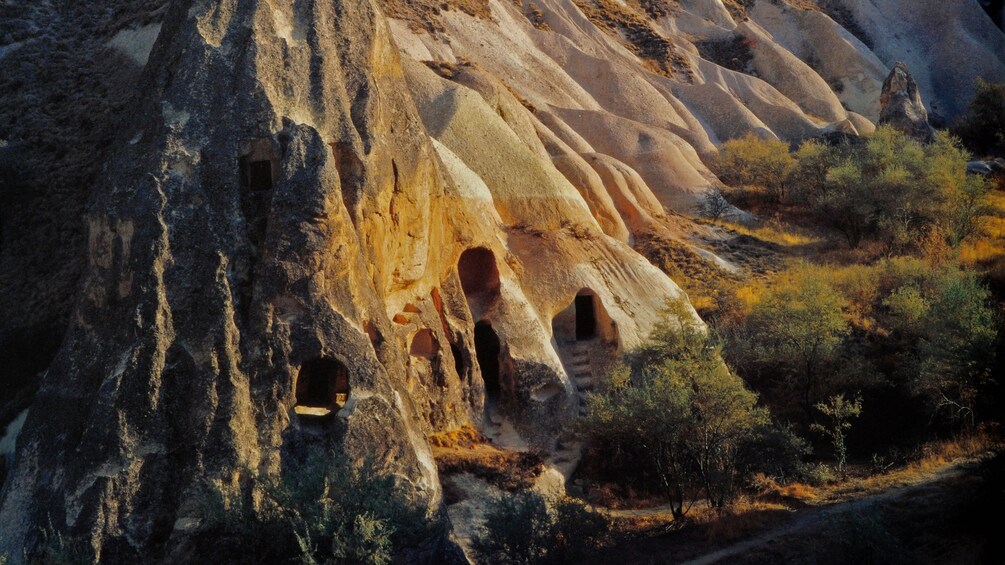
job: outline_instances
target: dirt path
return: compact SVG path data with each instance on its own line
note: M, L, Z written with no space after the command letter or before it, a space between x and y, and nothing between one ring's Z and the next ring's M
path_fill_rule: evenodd
M867 509L875 505L896 500L929 489L938 487L935 483L962 475L969 462L961 462L931 473L911 484L852 500L834 503L825 506L813 507L798 511L795 518L788 523L744 541L733 544L685 562L686 565L711 565L748 552L752 550L825 522L835 516L851 512Z

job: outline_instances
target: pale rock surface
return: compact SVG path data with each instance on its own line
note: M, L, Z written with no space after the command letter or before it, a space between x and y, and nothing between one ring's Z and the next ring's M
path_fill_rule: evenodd
M0 101L0 160L2 244L0 256L0 358L24 391L44 373L18 440L16 459L0 497L0 548L18 558L47 523L84 538L106 563L187 556L202 524L197 497L207 486L232 497L249 491L253 471L273 476L287 458L333 443L353 457L372 456L433 514L440 507L439 478L425 437L464 424L505 428L506 445L551 450L574 423L578 390L563 362L570 350L563 324L578 294L594 297L605 340L621 351L640 345L658 321L665 301L687 298L673 281L629 247L644 233L691 242L717 237L709 228L684 219L704 190L721 185L708 167L722 142L751 133L795 142L835 131L867 135L880 118L879 98L885 72L897 60L910 64L920 94L948 119L966 107L975 77L1005 82L1005 37L974 1L828 0L828 13L773 0L757 0L738 18L719 0L680 0L654 18L628 3L552 0L525 1L489 0L481 17L440 5L435 31L384 16L372 0L305 3L131 0L126 3L8 1L5 7L22 16L0 23ZM321 423L296 415L299 369L319 358L341 362L351 386L346 403ZM485 327L499 341L500 398L490 398L478 353ZM738 69L709 59L708 43L736 39ZM538 487L558 493L571 467L552 463ZM269 188L249 187L250 164L268 163ZM483 520L484 509L454 506L451 518ZM10 421L28 406L7 401L0 413ZM700 247L698 254L728 270L733 266ZM624 32L625 21L645 31L639 37Z

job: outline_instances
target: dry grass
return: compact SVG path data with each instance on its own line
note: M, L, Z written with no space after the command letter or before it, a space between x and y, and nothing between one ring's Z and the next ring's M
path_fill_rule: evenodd
M803 10L807 10L820 12L824 11L812 0L785 0L786 3L790 5Z
M488 439L476 429L469 425L465 425L460 428L432 435L428 439L430 446L436 448L450 449L467 448L469 449L481 444L488 444Z
M735 284L735 277L723 271L700 256L689 246L679 241L674 240L652 231L636 237L635 249L682 287L687 293L691 303L700 314L707 315L717 310L724 293Z
M752 479L753 487L756 492L756 500L767 503L783 504L790 507L813 503L819 500L821 489L804 483L796 482L785 484L780 484L770 477L759 473Z
M486 20L491 19L491 9L487 0L451 0L447 1L429 0L383 0L382 7L386 16L407 22L412 30L417 32L440 33L445 31L441 13L447 11L460 11L470 16Z
M916 484L931 478L935 474L957 463L979 459L1002 448L1002 441L998 435L987 431L984 431L952 440L929 443L922 448L921 457L900 468L884 473L852 478L828 487L822 491L820 499L827 502L838 502L848 499L875 494L893 489Z
M962 244L959 251L959 259L961 263L971 268L979 269L987 274L990 279L1000 284L1005 284L1005 190L996 189L991 191L987 199L988 213L981 218L982 226L980 235Z
M774 220L768 221L755 226L751 226L722 220L716 220L711 223L738 233L770 243L784 247L795 247L820 244L824 242L824 238L817 234Z
M989 212L981 218L982 228L979 236L961 245L959 258L962 263L971 267L980 267L990 271L1005 271L1005 191L995 190L988 195L987 203Z
M750 536L776 526L780 522L790 517L793 510L790 506L780 503L767 502L752 498L742 497L727 508L721 509L702 508L692 512L691 522L703 529L705 539L712 543L726 543Z
M754 4L754 0L723 0L724 5L734 19L741 21L746 19L748 10Z
M612 0L574 0L577 6L592 23L609 34L627 40L627 47L637 54L653 72L671 78L676 78L685 82L693 82L693 71L687 58L679 52L671 40L664 36L652 26L648 14L640 13L641 10L650 11L659 3L652 1L640 6L639 10ZM673 5L664 3L659 6L669 13Z
M530 488L543 469L543 459L536 453L502 450L490 444L487 438L469 425L458 429L432 435L428 439L440 474L444 476L461 473L468 473L481 478L503 490L514 491Z

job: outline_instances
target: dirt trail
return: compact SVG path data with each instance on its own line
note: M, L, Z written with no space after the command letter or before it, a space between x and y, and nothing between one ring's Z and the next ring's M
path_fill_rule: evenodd
M835 516L866 509L878 504L895 500L933 488L937 488L936 483L964 474L964 468L971 462L961 462L936 471L913 483L886 491L861 497L856 499L798 511L794 519L788 523L758 535L753 538L739 542L685 562L685 565L709 565L723 561L822 523Z

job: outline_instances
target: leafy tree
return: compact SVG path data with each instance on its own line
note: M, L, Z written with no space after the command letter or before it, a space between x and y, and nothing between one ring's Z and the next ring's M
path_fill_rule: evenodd
M614 372L607 389L589 397L584 430L593 443L617 452L629 453L641 460L657 479L659 488L669 500L675 517L682 517L690 509L692 492L699 488L712 506L723 506L735 494L741 472L739 461L742 447L768 419L766 411L756 406L757 398L721 361L719 338L703 329L683 303L672 303L667 308L665 321L657 326L646 345L628 356L627 364Z
M976 407L980 394L992 381L992 371L997 353L997 317L990 305L990 293L972 273L951 273L943 279L940 290L923 317L921 325L924 329L919 346L920 366L914 384L915 391L927 397L935 410L949 415L952 420L965 423L972 428L975 424Z
M1005 83L992 83L978 78L975 96L969 104L968 113L959 120L953 129L973 151L980 155L987 155L996 154L1005 157Z
M733 356L750 375L761 374L778 381L781 386L801 403L806 415L810 416L812 405L834 387L833 381L837 376L836 369L851 328L844 312L848 303L826 280L822 271L804 267L792 270L779 279L754 306L739 331L734 334L730 342Z
M846 433L852 426L851 420L860 416L862 409L862 400L860 396L852 400L846 400L843 394L828 397L827 403L819 403L814 406L828 419L827 425L813 424L811 428L828 436L832 444L837 462L838 471L843 477L846 473L847 456Z
M788 143L778 140L762 140L752 132L743 138L727 141L723 146L718 159L718 166L722 180L734 186L761 188L775 201L785 201L789 177L795 168L796 162L790 153Z
M944 133L938 134L932 143L924 146L891 127L881 127L862 143L826 146L816 142L805 143L797 153L798 163L792 176L800 197L817 216L821 223L841 233L851 248L856 248L868 237L877 237L886 242L891 252L918 245L933 231L945 234L953 246L977 232L989 184L985 179L965 174L969 155L959 145L958 140Z
M949 237L951 245L955 246L978 232L980 216L987 211L986 197L990 189L990 182L983 177L966 173L966 166L971 157L960 145L959 140L944 133L939 133L931 144L925 148L926 160L923 181L931 185L932 210L927 218L932 224L942 226Z

